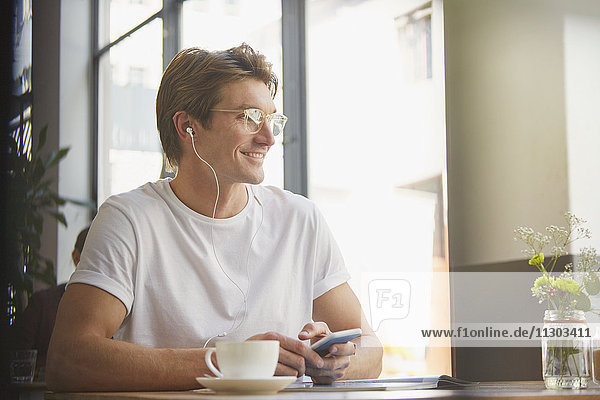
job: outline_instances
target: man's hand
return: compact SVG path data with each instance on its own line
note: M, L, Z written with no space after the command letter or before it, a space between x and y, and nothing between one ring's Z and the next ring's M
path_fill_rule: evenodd
M313 367L307 366L305 374L310 376L314 383L321 384L330 384L339 379L343 376L350 364L350 357L356 353L356 344L352 342L333 344L329 349L329 354L323 358L325 364L321 367ZM306 324L298 336L299 339L304 340L311 339L311 344L332 333L325 321Z
M259 334L246 339L249 340L276 340L280 342L280 347L279 358L275 375L298 376L297 377L304 375L308 369L321 368L325 367L325 361L316 353L307 346L302 341L291 338L275 332L267 332L269 333Z

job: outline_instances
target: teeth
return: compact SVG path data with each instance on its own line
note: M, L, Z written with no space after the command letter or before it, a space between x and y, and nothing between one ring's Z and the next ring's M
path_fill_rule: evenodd
M262 159L264 158L264 154L260 153L242 153L244 154L251 157L255 158Z

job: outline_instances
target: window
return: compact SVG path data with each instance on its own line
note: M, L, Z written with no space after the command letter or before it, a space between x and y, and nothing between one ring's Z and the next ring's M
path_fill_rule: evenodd
M101 48L115 42L118 39L160 10L163 7L162 0L108 0L108 1L98 1L98 15L99 19L98 32L98 46Z
M163 161L162 152L155 121L155 99L162 72L162 34L163 26L161 18L155 18L115 44L117 40L131 28L134 22L141 22L156 12L162 5L160 1L152 0L141 1L121 0L112 0L108 2L101 2L99 23L100 33L99 42L114 44L99 56L98 97L98 201L99 205L110 195L130 190L149 181L155 181L160 177Z
M431 347L427 339L420 338L420 329L449 327L449 295L447 289L446 217L444 195L445 153L443 65L432 66L432 40L442 40L441 29L432 39L431 30L432 3L419 4L419 13L409 8L419 3L378 0L351 2L340 0L316 0L307 2L307 72L309 196L322 210L339 244L352 277L350 284L359 297L373 328L383 342L385 351L383 376L450 373L450 352L449 347ZM435 56L441 58L443 50L438 42Z
M155 181L160 177L164 162L159 138L155 123L155 97L165 65L163 58L163 32L171 32L173 27L164 25L163 0L112 0L98 4L98 41L100 48L95 59L98 66L97 151L98 160L97 179L97 199L99 205L110 195L130 190L149 181ZM274 65L274 69L280 80L279 94L282 92L281 5L278 0L242 1L225 1L189 0L181 4L181 24L177 36L181 36L180 48L197 46L209 49L224 49L238 45L245 41L261 51ZM265 162L265 183L283 187L283 149L282 138L278 137ZM280 94L275 100L280 111L283 107Z

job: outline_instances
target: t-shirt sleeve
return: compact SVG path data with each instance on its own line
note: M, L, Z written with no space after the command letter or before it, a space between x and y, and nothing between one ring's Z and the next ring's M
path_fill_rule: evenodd
M134 298L135 264L137 249L136 235L131 222L124 212L111 204L104 203L100 208L90 228L79 263L68 284L82 283L94 286L103 290L119 299L125 306L129 315Z
M314 286L313 295L313 300L325 293L331 289L342 284L350 279L350 275L347 270L340 250L321 212L315 206L316 222L316 240Z

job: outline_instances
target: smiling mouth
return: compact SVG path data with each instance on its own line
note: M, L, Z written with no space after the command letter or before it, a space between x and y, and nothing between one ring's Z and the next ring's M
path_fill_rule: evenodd
M247 152L243 152L241 153L249 157L257 159L264 159L265 154L261 153Z

